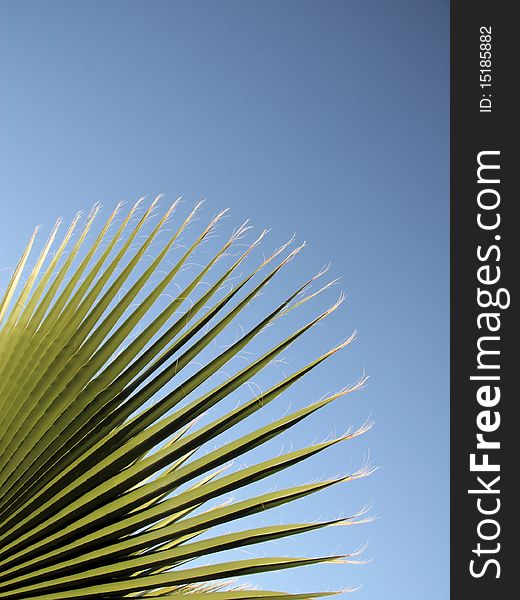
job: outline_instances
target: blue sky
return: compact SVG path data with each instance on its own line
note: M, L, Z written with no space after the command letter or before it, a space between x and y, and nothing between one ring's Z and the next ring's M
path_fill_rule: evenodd
M290 443L304 444L372 416L377 424L367 436L317 459L291 476L295 482L349 470L370 450L372 463L381 467L373 476L306 501L293 510L303 519L353 512L370 501L376 523L297 539L297 553L347 552L369 542L365 555L372 562L362 567L334 565L274 575L270 586L292 591L362 585L359 600L448 598L449 463L448 313L449 5L445 1L220 0L1 1L0 5L0 267L13 266L34 224L41 223L47 230L59 214L69 220L77 210L101 201L107 210L119 201L165 192L169 200L182 195L188 205L206 197L205 215L229 206L231 214L222 231L250 217L257 228L272 227L269 243L274 246L295 232L310 243L297 266L291 266L283 285L296 284L330 260L348 295L346 304L307 343L290 350L288 358L294 366L357 328L360 337L352 347L292 393L287 402L311 401L355 379L365 368L371 376L367 389L327 410L289 435Z

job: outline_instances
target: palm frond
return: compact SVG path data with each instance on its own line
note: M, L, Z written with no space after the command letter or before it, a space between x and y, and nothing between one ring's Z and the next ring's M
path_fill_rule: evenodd
M362 514L328 521L247 527L227 534L214 534L215 528L279 507L336 485L368 475L372 471L365 466L350 475L259 494L237 501L224 501L228 494L281 472L368 430L370 424L335 438L276 456L237 470L229 468L231 462L281 434L328 405L363 386L366 378L335 393L217 446L218 438L274 401L290 387L353 341L356 334L231 410L225 409L224 401L237 390L252 390L246 385L291 346L338 308L344 297L222 380L218 375L266 329L330 288L334 281L313 290L312 286L328 269L308 278L226 347L216 351L214 343L302 250L303 244L291 250L292 239L251 268L247 266L267 231L246 245L244 239L251 229L247 223L238 228L195 272L189 261L207 244L226 211L221 211L188 243L201 207L199 203L172 231L168 231L181 206L178 199L162 216L156 217L157 197L140 216L142 199L116 225L123 206L119 204L94 236L100 206L96 204L81 227L82 214L77 215L54 250L62 220L57 221L32 268L28 268L38 230L32 235L0 303L0 598L51 600L82 598L161 598L177 596L220 600L254 598L318 598L332 593L292 594L235 587L229 578L328 562L356 562L356 557L268 557L190 565L194 560L339 524L350 525L367 521ZM161 300L174 283L179 290L160 311ZM150 260L149 251L159 242L162 248ZM210 409L220 405L220 417L211 417Z

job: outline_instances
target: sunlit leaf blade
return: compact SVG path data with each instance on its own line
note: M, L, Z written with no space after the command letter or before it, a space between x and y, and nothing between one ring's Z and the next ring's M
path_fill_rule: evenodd
M98 228L99 204L84 218L78 213L59 242L60 219L31 266L36 229L0 299L0 598L59 600L78 598L160 598L184 596L220 600L255 598L317 598L334 592L292 593L254 590L232 582L249 575L331 562L356 563L356 557L268 557L225 561L227 552L338 525L353 525L368 521L364 514L307 523L269 524L269 511L334 486L368 475L372 470L366 465L351 474L230 500L227 495L280 473L370 429L369 422L338 437L235 468L230 464L364 385L365 377L336 393L307 403L278 419L261 422L262 410L354 340L354 334L254 396L248 384L341 305L344 297L266 347L237 371L234 362L268 327L276 333L280 321L330 288L334 281L315 287L327 269L305 279L290 293L276 299L276 283L304 246L291 247L293 239L259 260L257 253L268 231L247 242L251 228L246 222L212 251L212 238L227 211L222 211L196 232L201 203L179 218L180 200L156 217L159 196L143 211L141 200L122 216L120 204ZM216 345L245 313L254 320L235 341L223 348ZM258 310L258 297L268 289L274 300L265 314ZM265 513L267 521L261 527L248 525L248 517ZM244 400L231 410L225 400L239 393ZM249 432L237 434L235 425L249 423ZM236 527L227 533L213 532L222 525ZM169 293L167 306L160 300ZM226 368L227 378L217 377Z

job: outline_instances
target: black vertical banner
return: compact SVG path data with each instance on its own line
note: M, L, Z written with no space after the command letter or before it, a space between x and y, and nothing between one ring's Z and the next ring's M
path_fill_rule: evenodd
M518 504L518 473L515 467L520 436L516 415L520 391L514 377L520 373L518 323L516 317L518 266L520 259L520 231L519 206L520 154L516 147L518 140L518 101L515 97L519 70L518 22L514 15L518 6L510 1L454 0L451 8L451 363L451 598L458 600L502 599L520 596L515 578L519 571L514 565L516 550L512 528L517 526L511 514Z

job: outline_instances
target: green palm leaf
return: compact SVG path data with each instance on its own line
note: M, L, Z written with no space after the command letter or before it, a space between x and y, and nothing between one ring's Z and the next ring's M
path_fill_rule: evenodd
M184 245L200 209L200 204L170 232L169 227L179 209L179 200L160 218L153 216L159 197L141 214L139 201L116 226L122 206L118 206L91 240L100 206L94 207L81 230L79 213L54 250L60 224L58 220L32 269L27 270L37 234L35 230L0 301L0 598L52 600L79 598L151 598L189 596L194 599L301 598L321 597L329 593L292 594L247 589L232 583L229 578L327 562L356 562L354 557L269 557L190 565L190 561L211 559L211 555L336 525L349 525L367 521L359 515L329 521L248 527L226 534L211 533L220 525L227 525L368 474L367 466L347 476L251 496L231 503L222 501L229 493L269 477L368 430L369 424L342 436L277 456L235 471L229 469L230 462L279 435L341 397L360 388L366 379L216 447L217 438L264 408L303 377L353 341L355 335L230 411L223 410L218 418L207 418L208 411L242 388L291 345L338 308L343 298L220 382L214 378L264 330L329 287L310 289L325 269L290 293L224 350L214 353L213 343L285 268L304 246L290 250L291 240L244 274L243 270L267 232L243 247L250 227L243 225L190 277L186 268L211 237L225 210ZM174 281L180 292L159 312L158 301ZM156 244L162 245L150 263L148 257ZM167 260L179 253L173 265Z

